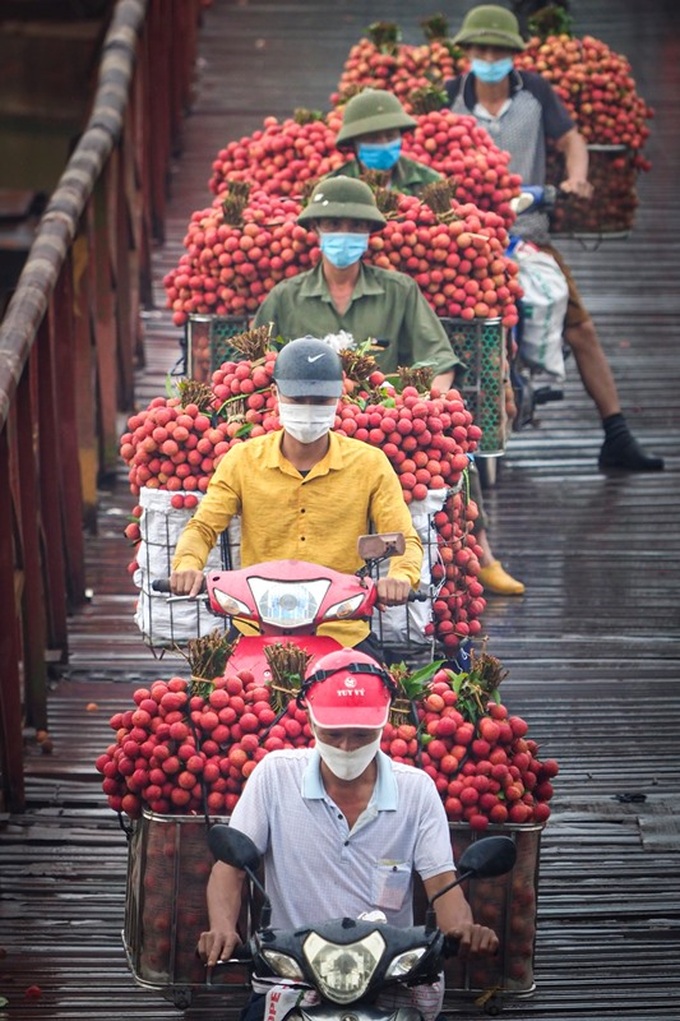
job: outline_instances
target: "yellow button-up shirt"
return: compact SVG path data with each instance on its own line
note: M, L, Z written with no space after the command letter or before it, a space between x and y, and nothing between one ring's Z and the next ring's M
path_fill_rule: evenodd
M298 559L316 563L344 573L353 573L363 564L357 552L357 538L373 530L379 532L401 531L406 535L405 555L390 560L389 575L408 580L415 589L419 584L423 548L403 498L398 478L382 450L332 431L327 454L304 476L281 454L282 430L248 440L233 447L222 459L212 478L202 502L179 538L172 565L173 570L203 569L211 549L234 515L241 516L241 566L279 559ZM322 625L318 633L331 635L344 645L355 645L368 635L368 625L358 620Z

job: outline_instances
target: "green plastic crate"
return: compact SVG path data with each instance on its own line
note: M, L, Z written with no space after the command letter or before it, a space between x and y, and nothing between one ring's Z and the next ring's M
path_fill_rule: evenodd
M490 456L503 453L505 448L506 425L503 368L505 341L505 330L500 319L472 320L442 317L441 322L448 335L455 353L466 367L461 390L477 424L484 431L476 454ZM192 315L187 322L187 373L191 378L210 383L211 375L223 362L230 360L238 361L243 356L229 345L230 339L248 329L248 318L235 316Z
M506 340L506 331L500 318L464 320L459 318L441 317L441 323L446 331L456 355L466 367L461 386L461 391L477 425L482 429L483 434L476 453L480 455L494 456L504 453L506 438L506 422L504 376L504 360Z
M190 378L209 384L213 372L224 362L232 360L236 361L241 360L242 355L230 346L229 339L248 330L248 317L236 316L191 315L186 326L187 373Z

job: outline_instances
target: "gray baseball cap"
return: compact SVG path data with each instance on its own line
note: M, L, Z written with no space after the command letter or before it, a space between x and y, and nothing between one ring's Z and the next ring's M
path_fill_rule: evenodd
M317 396L331 398L340 398L343 388L343 372L341 360L331 346L320 339L310 336L306 336L290 341L280 350L275 362L273 379L281 394L286 397Z

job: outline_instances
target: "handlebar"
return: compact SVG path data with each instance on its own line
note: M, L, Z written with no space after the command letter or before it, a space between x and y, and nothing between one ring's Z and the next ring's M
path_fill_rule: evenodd
M249 944L246 943L235 946L230 957L224 960L220 960L212 967L206 967L206 986L213 986L213 978L220 974L231 966L247 964L248 965L252 964L253 958L252 951ZM222 986L225 983L215 983Z
M459 942L456 938L448 936L444 936L442 947L442 953L443 957L448 958L457 956L459 947Z
M169 578L154 579L151 584L151 588L155 592L167 594L171 594L170 582ZM420 591L411 591L408 596L408 602L426 602L430 597L428 593ZM189 599L189 596L178 596L177 599ZM205 584L201 591L205 592Z
M546 211L554 208L558 195L562 194L559 188L551 185L536 186L528 185L522 185L518 196L510 201L511 207L518 217L525 212Z

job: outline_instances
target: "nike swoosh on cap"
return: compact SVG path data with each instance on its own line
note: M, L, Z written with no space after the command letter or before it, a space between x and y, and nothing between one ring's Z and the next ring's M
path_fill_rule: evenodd
M315 356L307 356L307 358L308 362L312 363L323 357L325 353L321 353Z

